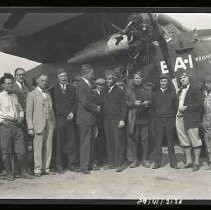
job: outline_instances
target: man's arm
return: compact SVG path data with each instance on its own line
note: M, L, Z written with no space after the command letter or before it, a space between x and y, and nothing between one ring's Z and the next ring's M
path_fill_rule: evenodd
M119 94L119 102L120 100L119 105L120 103L121 117L120 115L121 119L121 120L125 120L127 116L127 108L126 99L126 95L125 91L120 89Z
M28 129L29 130L33 130L34 126L33 125L33 117L34 105L33 94L32 96L31 92L27 95L26 106L26 118Z
M78 85L76 89L76 93L78 100L79 101L80 101L83 107L87 110L91 112L99 112L100 110L99 106L98 106L90 101L89 97L85 92L84 88L79 85Z
M203 96L201 92L198 88L195 88L194 91L193 101L192 103L187 105L187 107L186 111L191 111L189 112L197 111L201 110L203 106Z

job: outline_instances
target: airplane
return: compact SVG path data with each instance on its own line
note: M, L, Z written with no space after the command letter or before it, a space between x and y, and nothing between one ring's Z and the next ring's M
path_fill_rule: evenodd
M170 73L173 79L179 71L185 69L190 70L196 80L201 81L210 73L211 53L210 43L211 35L210 14L204 13L182 13L178 15L171 13L141 13L127 12L109 12L109 10L96 12L68 12L68 9L64 12L28 12L20 9L14 12L0 13L0 51L25 58L42 63L42 65L27 72L27 79L30 80L41 72L49 73L52 85L56 79L55 71L59 67L64 67L70 74L71 78L79 74L81 64L86 63L90 63L94 65L97 77L104 77L105 71L118 66L123 66L122 78L124 79L134 71L138 69L142 69L150 82L155 83L157 78L160 73ZM140 15L140 20L141 28L137 28L135 23L131 22L130 17L135 14ZM198 18L203 22L197 22ZM206 23L204 29L202 23ZM138 33L134 33L137 29Z

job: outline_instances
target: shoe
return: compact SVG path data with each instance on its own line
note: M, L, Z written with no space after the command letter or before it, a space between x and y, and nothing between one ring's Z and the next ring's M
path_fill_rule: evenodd
M138 166L138 162L137 161L133 161L130 165L129 167L132 168L134 168Z
M59 174L64 174L66 172L62 169L58 169L57 172Z
M96 171L100 170L100 167L96 164L94 164L92 168L94 170L98 170Z
M7 171L3 171L0 173L0 177L3 176L5 177L7 173L5 172Z
M207 166L209 167L205 168L205 170L211 170L211 166Z
M119 166L116 170L116 172L121 172L125 169L124 168L123 166Z
M34 173L35 177L41 177L42 176L41 173Z
M87 175L91 173L89 170L85 169L81 169L80 172Z
M146 168L150 168L150 165L149 161L144 160L143 162L142 160L142 166Z
M79 173L81 171L79 167L75 167L75 172Z
M193 168L192 171L198 171L200 168L199 164L193 164Z
M15 174L14 177L17 179L22 177L18 174Z
M26 172L24 172L20 174L20 178L29 179L34 179L34 176L31 175Z
M11 174L7 175L6 176L6 180L9 181L14 181L14 176Z
M173 165L169 167L176 169L180 169L181 168L176 165Z
M185 168L189 168L193 167L193 164L191 163L186 163L184 167Z
M46 172L45 170L44 175L56 175L56 173L52 171L48 171Z
M151 169L157 169L161 167L161 165L157 163L153 162L150 166Z
M102 167L102 170L109 170L117 168L113 165L109 164L110 165L106 165Z
M70 165L68 168L69 171L76 172L77 169L76 168L74 165Z
M0 180L6 180L6 176L0 176Z

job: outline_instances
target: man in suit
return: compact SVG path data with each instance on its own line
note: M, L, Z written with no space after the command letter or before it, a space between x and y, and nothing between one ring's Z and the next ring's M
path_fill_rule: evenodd
M108 88L105 92L103 100L104 127L105 129L107 147L108 159L109 166L108 169L115 168L117 172L121 172L124 168L123 163L124 165L125 147L126 142L125 135L126 135L125 128L125 122L127 113L126 100L126 96L125 91L116 85L117 77L116 73L112 71L110 71L110 73L106 75L107 77L106 79Z
M98 166L102 166L101 165L106 162L107 157L105 136L103 120L103 114L101 109L101 112L97 115L97 119L96 123L97 127L97 135L95 143L95 159L97 167L96 167L98 170ZM95 82L96 87L95 89L96 101L97 105L102 106L103 100L103 96L105 89L106 83L105 79L101 78L98 78Z
M75 123L76 102L76 98L75 87L68 83L68 75L64 68L60 68L57 72L58 83L50 89L50 92L52 97L53 107L56 119L56 128L55 147L55 151L56 169L58 173L64 173L65 161L65 157L66 155L68 165L68 169L75 172L75 162L76 150L75 145L76 147L75 140L75 127L74 123Z
M186 158L186 165L183 167L188 168L193 167L193 171L198 171L200 167L199 162L200 154L201 150L202 142L199 136L199 126L201 125L202 119L203 97L201 92L191 81L190 75L186 72L181 72L179 80L181 84L181 88L178 92L178 96L179 102L178 110L176 118L176 127L179 140L181 145L184 149L185 154ZM192 160L191 151L193 149L194 158L194 162L192 165Z
M35 177L33 177L27 173L26 168L25 156L24 137L23 132L21 128L21 124L23 123L24 118L24 114L23 109L20 104L16 95L12 92L13 86L13 82L14 82L12 74L4 74L0 81L3 88L3 90L0 94L0 146L3 164L6 171L6 178L9 182L14 180L14 175L12 171L11 158L11 154L13 153L16 155L18 164L20 167L20 177L30 179Z
M48 86L48 76L43 74L38 75L37 84L38 84L37 88L28 94L27 98L26 111L26 116L28 128L28 133L34 137L33 141L34 155L34 170L35 176L41 176L42 173L51 175L55 174L49 170L51 160L52 152L52 146L53 134L55 126L55 118L53 110L51 96L47 90Z
M27 94L32 90L26 82L25 79L25 70L21 68L16 68L15 71L14 78L15 76L15 81L13 85L13 93L15 93L17 95L19 102L23 109L24 113L26 112L26 102ZM33 154L32 143L32 139L28 134L27 129L27 125L25 116L24 115L24 120L22 124L22 128L24 135L24 140L26 152L26 157L27 167L30 173L31 172L33 171Z
M77 101L78 101L76 117L76 122L79 128L80 138L79 154L80 164L80 169L82 173L86 174L90 174L90 170L88 169L91 169L93 165L93 157L94 136L94 132L96 121L96 115L100 110L100 106L97 105L95 101L95 96L93 88L92 90L91 81L93 80L94 76L94 70L92 66L87 64L83 64L82 66L81 73L81 78L78 82L76 86Z

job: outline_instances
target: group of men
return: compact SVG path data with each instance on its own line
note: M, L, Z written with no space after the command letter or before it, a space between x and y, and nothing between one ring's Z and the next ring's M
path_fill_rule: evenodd
M210 164L211 158L211 102L211 79L206 81L203 92L192 84L190 75L186 72L180 73L179 80L181 88L177 94L168 75L162 74L159 79L158 86L154 88L150 85L144 82L144 77L141 71L135 73L125 86L117 85L118 76L112 69L106 73L106 80L102 78L95 80L94 67L85 63L81 68L81 74L76 83L69 83L68 73L62 68L58 69L57 74L58 83L49 88L47 74L40 74L36 79L36 87L30 89L25 82L25 70L20 68L16 69L14 77L10 74L5 74L1 79L2 92L0 92L0 143L2 167L5 172L0 178L12 181L18 176L30 179L44 175L62 174L66 170L88 174L93 170L98 170L100 166L104 170L116 169L117 173L124 170L126 160L130 163L129 168L138 167L141 161L143 166L155 169L161 167L162 157L162 146L165 138L167 143L170 164L172 168L179 169L174 149L175 139L177 134L180 144L184 149L186 160L185 168L192 167L194 172L200 169L200 155L202 142L199 136L199 128L202 122L205 134L205 141ZM194 156L192 160L192 149Z

